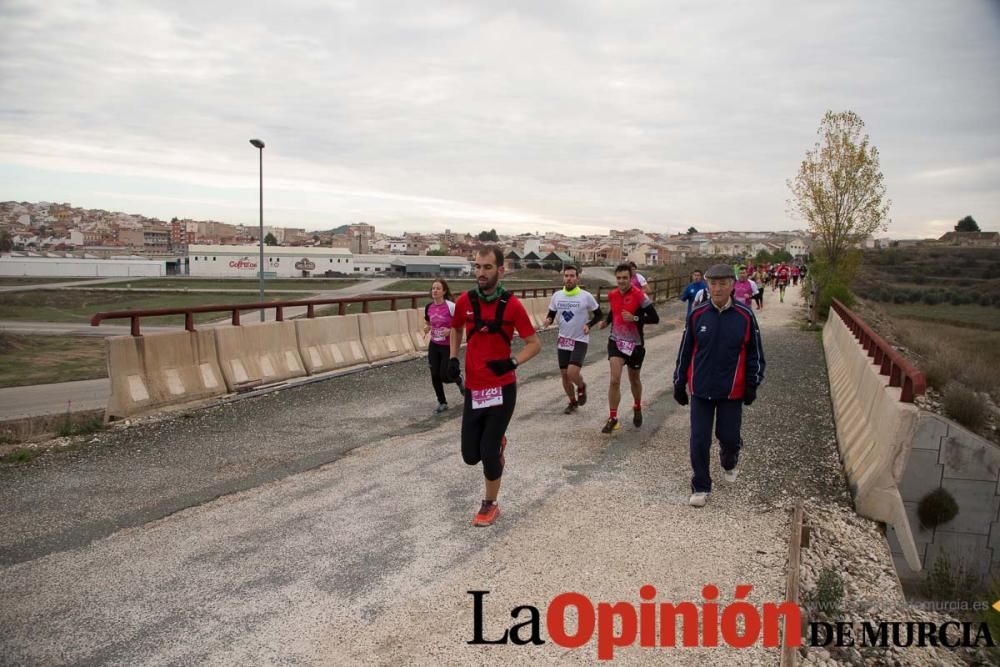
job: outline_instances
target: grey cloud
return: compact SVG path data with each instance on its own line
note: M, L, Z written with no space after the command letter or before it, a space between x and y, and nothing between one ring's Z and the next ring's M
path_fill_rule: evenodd
M269 166L296 163L285 179L331 179L330 187L437 198L487 210L511 209L556 220L682 225L694 219L715 221L721 227L786 227L784 182L795 170L826 108L858 110L906 197L896 196L896 218L918 219L926 196L947 197L951 184L936 180L927 192L905 189L908 175L998 157L1000 136L994 120L1000 101L993 71L1000 52L995 4L886 3L438 2L286 2L253 8L243 3L183 2L3 5L10 38L0 45L0 133L36 134L148 155L154 165L161 150L216 158L191 165L191 178L248 162L248 136L265 138ZM387 201L386 207L404 217L406 203Z

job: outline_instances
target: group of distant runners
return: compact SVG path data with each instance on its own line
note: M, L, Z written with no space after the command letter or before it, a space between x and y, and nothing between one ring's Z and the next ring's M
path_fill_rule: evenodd
M483 466L485 493L472 525L489 527L500 515L498 500L508 441L505 434L515 409L517 390L516 369L541 352L541 342L521 301L503 288L503 252L494 245L477 249L473 266L477 286L453 299L446 280L434 280L431 290L432 302L425 308L425 335L429 336L428 357L439 413L449 409L443 385L454 382L464 399L461 433L461 453L466 464ZM743 266L738 281L731 267L719 264L695 274L681 298L689 302L687 319L673 375L674 397L680 405L691 404L691 506L704 507L711 490L709 467L713 422L720 445L720 457L727 481L735 482L741 441L740 432L742 406L752 404L765 370L759 330L749 300L763 290L749 280ZM608 394L609 416L600 432L609 435L620 428L621 375L626 368L633 400L632 423L637 428L643 424L641 371L646 354L643 327L660 322L645 278L630 263L615 267L616 288L608 293L608 313L603 313L596 297L579 286L579 267L563 267L563 288L551 296L545 327L558 323L557 356L563 388L568 400L564 413L570 415L587 403L587 385L581 373L593 329L611 328L607 346L610 377ZM524 340L524 347L513 356L511 342L515 332ZM467 342L464 377L458 355L464 338Z
M783 303L786 289L789 285L797 286L800 278L804 280L808 270L805 264L796 262L790 265L784 263L743 266L736 266L735 271L737 276L734 286L737 299L748 307L755 303L757 311L763 309L764 288L770 284L772 292L779 291L779 301ZM700 271L694 271L691 276L691 282L682 294L681 299L688 302L688 313L692 307L704 302L708 297L708 287Z

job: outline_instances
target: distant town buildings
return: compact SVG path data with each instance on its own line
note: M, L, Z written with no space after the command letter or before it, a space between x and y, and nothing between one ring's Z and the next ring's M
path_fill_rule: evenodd
M158 258L166 262L170 272L207 276L257 275L260 227L207 220L177 219L166 221L133 214L75 207L68 203L0 202L0 230L15 256L95 259L115 257ZM264 273L282 276L424 274L460 275L467 270L473 251L482 242L472 234L407 232L396 236L377 232L375 225L358 221L323 231L270 225L262 228L266 246ZM769 232L666 233L633 228L609 230L607 234L568 236L551 231L498 236L508 268L560 267L568 263L610 265L631 261L643 267L684 262L693 258L710 256L753 257L762 252L786 251L793 256L807 255L812 240L805 231ZM975 243L987 243L994 237L977 237Z

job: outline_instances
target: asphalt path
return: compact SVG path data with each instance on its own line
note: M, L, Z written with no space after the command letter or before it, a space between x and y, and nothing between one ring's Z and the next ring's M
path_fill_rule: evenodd
M753 426L753 407L745 420L761 447L745 451L739 483L727 487L714 460L717 485L707 509L688 507L687 410L672 402L670 378L680 334L678 305L663 307L664 323L651 327L644 373L644 425L632 427L629 391L623 390L624 428L609 437L598 432L607 415L606 333L595 335L584 371L592 400L575 415L565 416L551 332L544 334L544 353L522 367L501 498L502 516L495 527L474 530L469 524L483 489L480 470L463 464L459 452L460 409L436 417L425 360L415 360L166 418L119 427L74 451L40 457L28 465L0 467L0 628L0 664L450 664L594 662L594 643L569 651L556 646L472 645L472 590L486 590L485 633L493 639L511 625L511 609L522 604L544 608L559 593L579 590L595 601L639 601L639 586L653 584L659 601L701 601L702 585L715 583L724 605L739 584L753 584L752 603L783 599L789 491L775 487L770 475L798 450L770 449L766 437L780 441L781 423ZM764 649L642 649L636 646L615 653L631 664L777 664L777 653ZM766 343L792 336L809 354L823 356L814 335L788 329L791 305L773 304L760 317ZM764 383L759 402L796 389ZM821 442L814 442L804 469L816 464ZM788 478L781 485L803 494L802 479ZM828 403L817 418L829 421Z

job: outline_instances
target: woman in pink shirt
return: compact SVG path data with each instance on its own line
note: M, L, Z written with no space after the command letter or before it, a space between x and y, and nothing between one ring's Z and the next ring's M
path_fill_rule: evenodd
M450 354L450 332L455 309L454 299L447 283L444 279L437 279L432 284L430 293L432 300L425 308L425 320L424 333L430 335L428 346L428 357L431 373L432 382L438 402L435 413L441 413L449 408L443 386L446 380ZM456 381L460 394L464 395L463 381L460 375Z
M735 283L733 289L733 296L735 300L751 308L752 297L756 291L756 287L754 283L747 278L747 268L741 267L738 274L738 279Z

